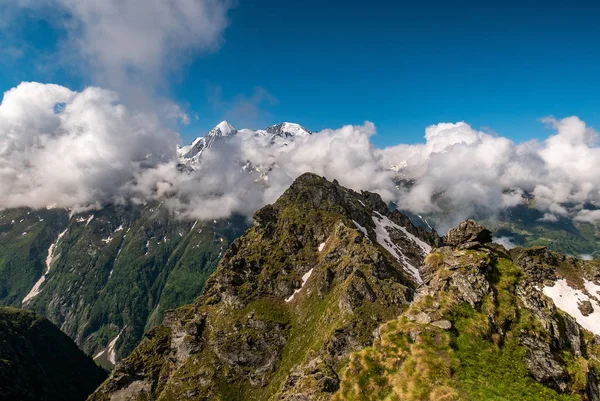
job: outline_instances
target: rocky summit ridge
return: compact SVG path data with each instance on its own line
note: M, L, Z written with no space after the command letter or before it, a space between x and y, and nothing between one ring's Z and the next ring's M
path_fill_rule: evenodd
M378 195L366 192L357 193L312 174L305 174L296 180L278 201L258 211L254 216L256 225L229 247L214 275L208 281L203 295L190 305L167 313L163 325L151 330L131 356L118 365L112 376L90 399L95 400L147 398L152 399L296 400L299 394L305 394L308 399L326 399L338 389L340 372L350 353L372 344L382 323L397 316L412 300L419 283L418 276L428 250L440 241L436 233L417 228L402 213L390 211Z
M150 331L130 356L119 363L109 379L91 396L90 400L382 400L600 400L597 375L600 367L600 264L554 253L544 248L516 248L509 251L492 241L491 231L469 219L441 238L434 232L415 227L403 213L390 210L377 194L353 191L313 174L304 174L277 201L254 214L255 226L231 244L201 296L190 305L165 313L164 323Z

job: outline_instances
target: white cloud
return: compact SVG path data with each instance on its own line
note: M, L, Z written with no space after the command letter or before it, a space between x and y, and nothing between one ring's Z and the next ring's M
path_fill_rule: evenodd
M132 103L150 102L154 100L153 90L166 86L166 77L199 52L216 50L223 41L223 32L229 23L227 14L234 2L227 0L30 0L17 0L9 5L3 5L3 12L8 12L18 7L37 11L56 26L67 31L66 40L61 45L60 59L63 64L69 59L69 71L79 68L86 78L92 78L93 83L120 91L121 97Z
M505 236L501 236L503 237L494 238L493 242L501 245L508 250L509 250L514 248L518 246L513 242L513 238Z
M377 149L369 142L376 129L372 123L319 132L309 136L299 136L285 145L269 146L270 136L247 129L205 151L198 169L192 172L180 172L175 148L180 139L177 133L163 127L160 115L186 119L185 113L167 101L154 113L136 111L123 105L115 92L92 87L78 93L57 85L24 83L6 93L0 107L0 208L23 206L38 208L50 205L80 209L101 206L109 202L162 200L191 218L218 218L234 213L250 214L265 204L275 201L298 176L308 171L333 179L350 188L377 192L387 201L396 201L400 207L419 214L431 213L441 231L460 220L478 214L488 218L505 207L519 204L527 192L536 196L531 205L544 213L543 221L553 222L564 217L586 222L600 221L600 210L589 210L589 204L600 206L600 178L593 174L600 162L599 148L595 147L595 133L576 117L550 121L556 133L543 142L514 143L508 139L474 130L466 123L436 125L426 128L426 143ZM412 182L411 186L397 188L393 181L397 174ZM247 162L261 170L250 173L242 170L240 165ZM389 165L402 166L398 172L389 169Z
M548 118L543 120L558 132L541 143L533 142L517 144L504 137L495 136L476 130L464 123L451 124L445 123L427 127L424 144L394 146L380 151L385 164L405 166L399 172L417 181L410 190L404 190L397 201L401 207L419 213L435 212L442 210L450 211L456 218L444 224L445 228L468 216L477 214L490 215L505 207L517 205L524 190L535 195L535 207L546 213L544 221L557 221L557 216L573 217L574 207L566 208L566 204L576 205L580 210L586 201L597 205L600 201L600 178L594 173L600 166L600 148L595 146L597 133L577 117L571 117L559 120ZM597 213L581 210L577 216L578 220L587 221L599 219Z
M118 102L118 96L113 92L92 87L78 93L57 85L47 85L36 83L24 83L5 93L0 109L0 205L4 207L28 206L38 208L53 204L66 207L77 207L118 200L122 195L120 187L129 182L136 171L174 159L174 148L178 140L178 134L162 128L155 115L130 112Z

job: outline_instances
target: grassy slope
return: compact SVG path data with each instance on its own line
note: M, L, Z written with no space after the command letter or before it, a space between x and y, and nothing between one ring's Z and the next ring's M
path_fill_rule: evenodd
M408 320L405 315L383 326L381 341L370 347L352 356L350 365L343 378L341 390L334 400L463 400L467 401L494 400L563 400L580 400L579 395L561 394L540 384L528 375L523 359L525 348L518 343L519 330L540 331L531 315L518 309L514 290L520 271L505 254L495 264L494 288L497 292L498 301L495 305L488 295L479 311L465 303L457 304L452 301L451 293L440 294L434 299L429 296L412 305L408 312L415 313L436 301L440 303L444 318L451 321L454 329L448 332L431 326L424 327ZM488 314L492 314L497 322L512 321L510 328L502 338L488 329ZM414 341L410 335L418 331L420 335ZM577 369L576 364L571 362L571 368ZM574 363L573 356L567 356Z

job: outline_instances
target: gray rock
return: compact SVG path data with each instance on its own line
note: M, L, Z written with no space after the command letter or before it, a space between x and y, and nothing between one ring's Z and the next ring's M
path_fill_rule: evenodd
M431 323L431 325L445 330L448 330L452 328L452 325L450 321L446 320L439 320Z
M567 388L567 382L568 376L559 363L555 359L548 344L536 338L528 336L522 336L521 341L523 346L527 347L527 351L524 360L529 373L539 382L547 386L564 392Z
M451 246L457 247L462 244L467 244L475 242L481 244L492 242L492 236L491 232L481 225L473 220L469 219L461 223L458 227L450 229L445 239L445 243Z
M422 324L429 324L431 321L432 320L430 316L427 314L423 312L422 312L418 314L415 319L417 323Z
M600 401L600 389L599 389L596 375L593 369L589 369L587 373L587 379L586 392L590 401Z

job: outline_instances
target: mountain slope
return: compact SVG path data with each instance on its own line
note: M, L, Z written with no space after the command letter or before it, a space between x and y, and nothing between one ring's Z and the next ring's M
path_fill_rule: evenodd
M428 250L439 241L437 235L414 227L407 218L398 212L390 212L377 194L353 192L312 174L305 174L298 179L275 204L267 206L255 214L256 225L229 248L215 273L209 280L204 294L191 305L168 313L162 326L153 329L131 355L119 364L111 377L90 399L99 400L136 398L170 400L182 399L263 400L272 399L295 400L300 393L311 399L327 399L338 387L340 370L350 353L371 344L381 323L397 316L410 302L420 279L420 267Z
M7 210L0 215L0 304L26 307L39 312L56 324L89 354L98 357L98 361L107 366L132 350L147 329L161 322L164 310L189 303L201 293L207 278L216 268L218 261L230 242L241 234L247 226L243 218L233 218L224 221L206 222L182 221L159 204L143 206L108 206L98 211L92 211L71 216L64 210Z
M105 378L106 374L64 334L47 320L30 311L10 308L0 308L0 399L8 401L71 401L84 400Z
M553 253L543 248L513 250L510 254L501 246L489 243L490 238L473 242L463 237L439 249L426 258L429 277L409 309L396 319L382 325L380 337L373 346L353 355L335 400L421 400L425 399L448 400L598 400L600 396L597 383L600 349L594 333L585 330L586 321L569 307L570 314L557 308L552 300L545 295L558 288L563 280L573 281L572 286L593 289L595 293L580 294L580 299L588 298L594 306L591 319L600 319L598 286L583 285L599 279L600 265L594 262L585 262ZM486 232L471 221L448 234L461 234L469 224L471 232ZM596 335L600 333L600 326L592 327ZM577 311L577 298L570 303Z

